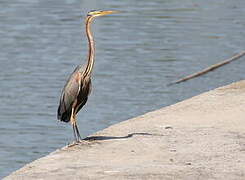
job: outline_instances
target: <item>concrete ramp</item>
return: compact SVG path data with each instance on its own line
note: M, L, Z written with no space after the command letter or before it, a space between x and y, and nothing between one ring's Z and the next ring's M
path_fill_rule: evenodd
M58 180L67 179L109 179L113 180L118 179L144 179L185 180L201 180L214 179L245 180L245 81L241 81L236 83L223 87L208 92L181 102L114 125L95 134L87 138L90 143L86 145L77 145L69 148L65 147L50 154L27 165L5 178L10 180L33 179Z

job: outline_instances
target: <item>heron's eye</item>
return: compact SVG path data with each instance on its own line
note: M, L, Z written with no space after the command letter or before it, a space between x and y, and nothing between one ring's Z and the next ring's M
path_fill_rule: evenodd
M92 10L87 13L91 15L93 14L97 11L96 10Z

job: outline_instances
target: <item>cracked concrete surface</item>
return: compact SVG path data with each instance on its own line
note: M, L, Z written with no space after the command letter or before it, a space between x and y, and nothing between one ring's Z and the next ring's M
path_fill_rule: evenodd
M184 101L146 114L117 124L94 134L87 138L90 143L87 145L77 145L69 148L65 147L50 154L27 165L5 178L6 180L23 179L114 179L162 179L169 180L184 179L188 180L225 179L233 180L245 179L245 81L242 81L223 87L214 90L189 99Z

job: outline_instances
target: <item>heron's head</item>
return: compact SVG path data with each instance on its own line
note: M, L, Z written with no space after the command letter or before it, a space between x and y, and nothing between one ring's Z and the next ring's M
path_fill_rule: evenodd
M89 12L88 12L87 16L89 17L93 16L91 17L97 17L106 15L116 13L118 13L118 11L107 11L97 10L93 10Z

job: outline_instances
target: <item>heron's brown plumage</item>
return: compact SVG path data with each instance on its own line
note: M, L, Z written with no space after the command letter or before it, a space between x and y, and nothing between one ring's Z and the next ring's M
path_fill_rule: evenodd
M58 119L65 122L69 122L71 117L72 109L74 106L74 114L77 114L80 109L86 104L88 97L89 94L91 90L91 75L94 62L94 52L95 54L94 46L94 42L90 29L90 22L91 24L93 18L92 16L88 16L85 20L86 29L86 33L88 41L88 51L87 61L85 65L79 65L70 76L67 82L62 91L60 102L57 115Z

